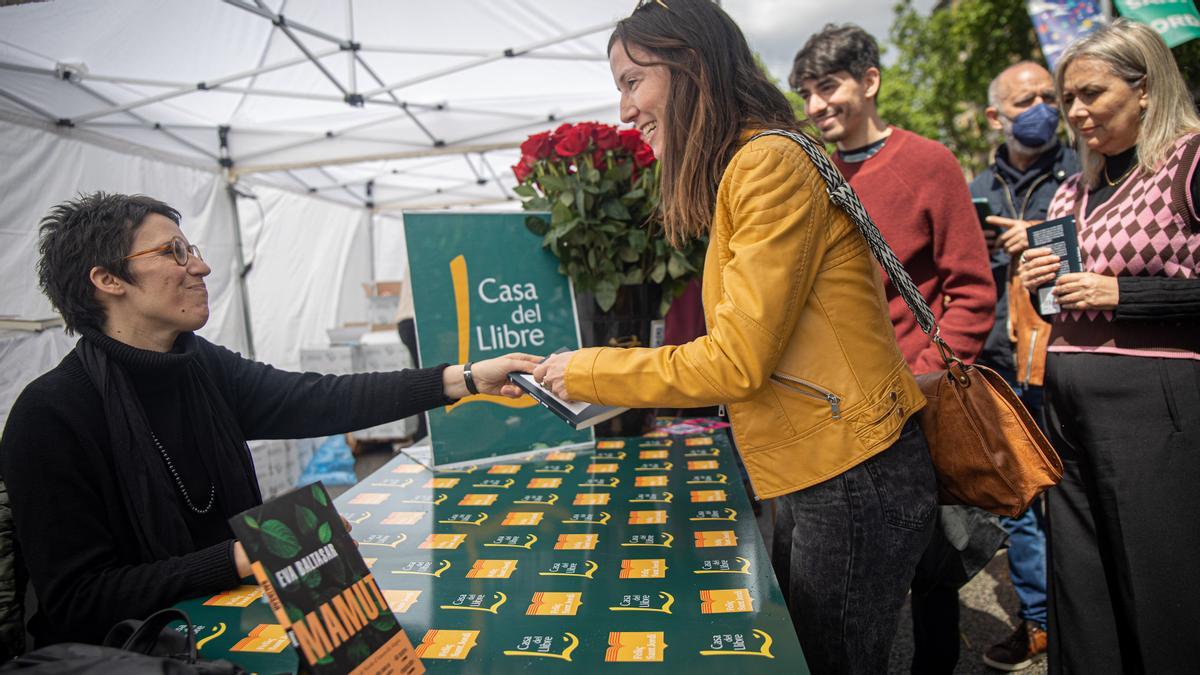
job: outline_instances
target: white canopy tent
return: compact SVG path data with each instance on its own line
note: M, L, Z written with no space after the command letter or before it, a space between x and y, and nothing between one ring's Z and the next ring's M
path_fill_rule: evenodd
M632 10L635 0L440 0L434 3L397 0L0 0L0 315L47 316L52 308L33 283L38 221L55 202L96 190L150 194L172 204L182 212L185 230L215 268L209 282L213 314L204 336L281 367L298 368L301 345L324 343L324 329L366 316L360 281L401 277L406 266L401 210L436 208L519 209L510 190L518 145L527 135L571 121L617 122L617 100L604 53L612 25ZM827 21L851 18L829 4L788 0L727 0L724 4L778 78L805 36ZM880 37L887 26L890 0L862 0L853 17Z
M45 316L51 308L33 284L37 221L51 204L87 190L149 193L180 208L189 237L200 244L215 270L209 281L214 316L204 331L209 338L283 367L297 368L300 346L324 341L324 328L365 316L362 280L399 277L405 269L400 210L457 207L515 208L509 167L518 157L517 145L528 135L567 121L616 121L616 100L604 52L612 23L629 11L630 2L562 2L549 7L526 0L420 3L373 0L109 0L101 3L64 0L0 7L0 184L6 192L0 210L0 315Z

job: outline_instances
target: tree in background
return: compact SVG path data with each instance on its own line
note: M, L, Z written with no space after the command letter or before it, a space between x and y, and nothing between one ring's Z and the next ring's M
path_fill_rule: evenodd
M999 139L988 134L984 116L988 84L1005 66L1027 58L1045 63L1024 0L941 0L929 16L921 16L910 0L903 0L895 6L895 17L889 35L898 52L893 66L885 67L879 104L880 115L888 122L943 143L957 156L966 170L973 175L988 163L990 150ZM1194 96L1200 95L1200 39L1177 46L1173 52L1187 82L1192 83Z

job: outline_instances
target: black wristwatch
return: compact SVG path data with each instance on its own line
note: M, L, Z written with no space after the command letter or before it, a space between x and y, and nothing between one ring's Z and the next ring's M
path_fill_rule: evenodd
M467 362L463 368L463 375L466 388L470 394L477 395L480 393L477 387L471 372L472 362Z

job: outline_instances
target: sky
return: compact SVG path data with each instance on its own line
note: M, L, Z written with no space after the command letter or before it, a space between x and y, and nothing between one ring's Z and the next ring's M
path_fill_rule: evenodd
M893 7L898 0L852 0L839 2L826 0L722 0L721 5L740 26L745 34L752 50L759 53L774 77L785 84L795 54L808 38L828 23L844 23L850 21L859 24L884 45L893 19ZM914 5L919 12L927 15L937 0L914 0ZM885 50L883 59L885 66L891 63L896 50Z

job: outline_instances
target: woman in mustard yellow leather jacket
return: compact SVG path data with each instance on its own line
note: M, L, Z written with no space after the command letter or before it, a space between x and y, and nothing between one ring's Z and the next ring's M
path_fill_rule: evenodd
M815 167L796 142L777 135L751 139L759 129L799 129L788 101L759 69L737 25L710 0L647 1L617 25L609 44L610 65L621 97L621 117L641 131L659 159L662 173L662 223L672 243L706 233L711 239L703 272L703 297L708 334L688 344L654 349L595 348L551 356L533 374L563 398L633 407L688 407L727 404L735 438L758 498L779 497L773 562L813 673L885 673L899 612L915 566L929 538L936 497L935 480L926 442L913 416L925 402L895 343L878 268L852 220L830 201Z

